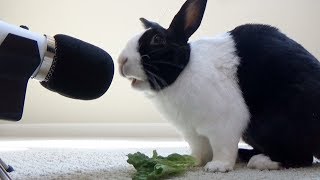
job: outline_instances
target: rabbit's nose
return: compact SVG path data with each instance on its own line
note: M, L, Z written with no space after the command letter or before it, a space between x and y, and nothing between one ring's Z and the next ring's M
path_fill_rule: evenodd
M125 77L125 75L123 71L123 68L125 64L128 60L128 58L120 58L119 61L119 72L121 76Z

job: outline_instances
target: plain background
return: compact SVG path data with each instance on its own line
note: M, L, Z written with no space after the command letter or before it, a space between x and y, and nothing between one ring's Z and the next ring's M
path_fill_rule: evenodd
M54 35L60 33L70 35L91 43L104 49L113 57L117 71L116 61L120 52L130 38L137 33L143 30L138 18L143 17L155 21L167 27L185 0L92 0L88 1L76 0L41 0L0 0L0 19L6 22L17 25L26 24L32 31L49 35ZM45 89L36 81L30 80L28 88L23 119L19 123L124 123L157 123L166 122L152 105L142 94L131 89L129 81L122 79L116 71L113 83L107 93L99 99L92 101L79 101L66 98ZM200 28L191 39L192 40L202 37L210 36L231 30L238 25L246 23L261 23L274 25L289 36L300 43L320 60L320 0L209 0L203 22ZM0 123L9 123L2 120Z

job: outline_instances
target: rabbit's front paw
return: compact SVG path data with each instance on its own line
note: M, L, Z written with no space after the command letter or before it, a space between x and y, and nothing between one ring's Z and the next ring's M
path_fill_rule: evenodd
M220 161L210 161L212 162L208 162L205 167L204 166L205 171L212 172L227 172L233 170L233 165L229 164L231 163Z

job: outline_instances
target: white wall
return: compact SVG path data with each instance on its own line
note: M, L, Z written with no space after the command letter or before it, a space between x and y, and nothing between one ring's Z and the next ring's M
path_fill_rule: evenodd
M15 25L25 24L33 31L50 35L62 33L76 37L96 45L108 51L115 60L128 39L143 29L137 19L144 17L158 22L166 27L185 0L92 0L88 1L80 0L0 0L0 19ZM114 80L108 92L98 100L86 102L68 99L44 89L36 81L30 81L26 99L24 117L20 123L57 123L88 122L92 123L115 122L164 122L158 113L144 97L130 88L130 83L119 76L117 71ZM245 23L262 23L271 24L278 27L288 35L302 44L312 53L320 59L320 0L209 0L207 10L201 27L192 39L206 36L210 36L233 29L235 26ZM7 123L2 120L0 123Z

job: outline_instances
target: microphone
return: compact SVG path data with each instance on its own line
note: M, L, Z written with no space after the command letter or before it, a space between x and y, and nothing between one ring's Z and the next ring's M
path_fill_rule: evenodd
M0 115L0 119L15 120L20 120L22 116L25 96L28 80L31 78L39 81L41 85L49 90L70 98L82 100L91 100L101 97L108 89L111 84L114 73L114 65L111 56L105 51L98 47L78 39L65 35L59 34L52 37L35 33L30 31L25 27L19 27L0 21Z
M110 55L102 49L80 40L66 35L59 34L54 36L55 44L54 55L50 62L48 61L42 64L39 70L38 74L36 74L34 78L41 81L41 85L50 90L58 93L64 96L71 98L85 100L90 100L98 98L104 94L108 89L112 81L114 73L114 65ZM50 47L48 48L50 51L54 49ZM51 46L53 43L49 43ZM53 54L49 56L52 57Z

